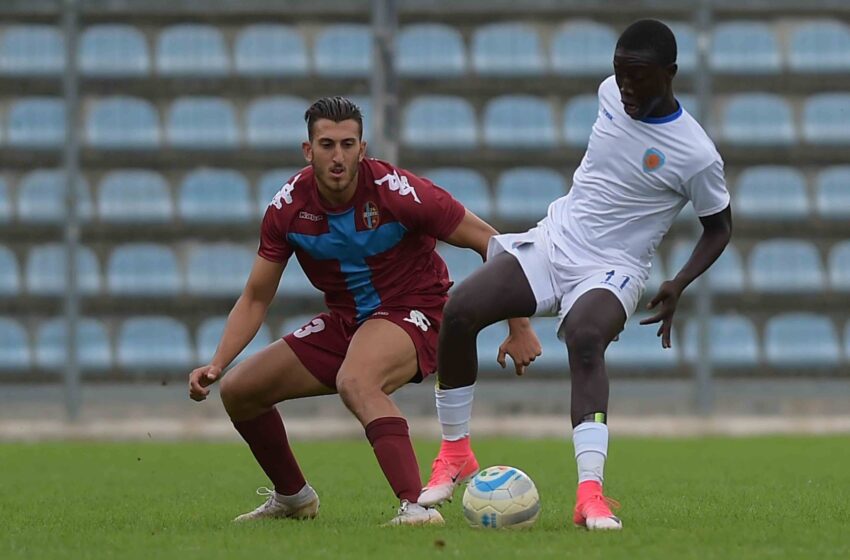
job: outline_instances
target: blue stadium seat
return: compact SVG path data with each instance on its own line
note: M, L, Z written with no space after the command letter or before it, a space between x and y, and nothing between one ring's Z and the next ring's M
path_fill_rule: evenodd
M185 325L170 317L157 316L133 317L123 322L117 337L117 363L124 370L137 371L167 370L173 373L181 373L191 366L196 360L188 330Z
M152 67L146 38L140 30L132 25L120 24L98 24L89 27L81 34L78 52L81 74L94 77L139 77L148 75Z
M98 191L98 213L102 222L121 224L132 223L159 223L172 221L174 214L174 206L168 184L160 172L142 169L124 169L108 172L101 180Z
M840 351L838 337L833 324L828 317L809 313L785 313L770 318L766 324L764 337L766 361L772 366L782 369L786 368L806 370L838 366L840 359Z
M196 24L178 24L166 28L160 33L157 43L157 70L160 75L169 76L219 77L228 74L229 62L225 43L220 31L215 26Z
M530 25L518 23L496 23L481 26L474 31L471 48L473 67L477 74L489 76L517 76L542 75L546 67L541 40L537 31Z
M0 245L0 297L15 297L19 295L21 291L21 283L20 270L16 256L8 247Z
M16 76L35 76L56 75L62 72L65 62L63 38L60 31L57 27L49 25L31 25L12 25L6 28L0 37L0 74Z
M845 145L850 144L850 93L826 93L813 95L806 99L803 109L803 137L806 142L822 145Z
M236 39L234 49L234 61L236 73L243 76L262 77L302 76L308 73L308 55L304 37L301 32L291 26L272 24L254 24L246 27L240 31Z
M420 24L405 26L398 35L396 45L396 68L400 76L422 78L460 76L464 74L467 68L465 48L462 36L458 30L446 25L438 24Z
M850 165L840 165L826 168L818 174L815 185L816 191L815 197L817 210L820 217L828 219L840 219L845 220L850 218Z
M66 277L67 249L63 243L50 243L43 245L35 246L30 249L26 264L27 289L30 294L41 296L58 296L64 294L67 288ZM98 294L102 288L99 262L91 248L84 246L77 246L77 282L80 293L89 296Z
M271 201L289 179L293 177L299 172L299 168L279 168L268 171L261 176L257 184L257 206L260 217L264 215Z
M609 26L590 21L577 20L565 24L559 28L552 39L551 54L552 69L558 74L577 75L596 75L601 76L613 73L613 58L617 36Z
M235 110L232 103L226 99L211 97L183 97L174 101L170 109L167 128L169 144L173 147L184 149L224 149L235 148L239 142L239 133L237 128Z
M158 110L147 100L124 96L117 96L96 100L91 105L86 120L86 142L91 146L101 149L151 149L159 146L161 139Z
M450 278L456 286L462 282L477 269L481 267L483 262L480 255L469 249L464 249L440 242L437 247L437 251L446 264L449 271Z
M112 365L112 351L106 328L100 320L91 318L80 318L77 327L76 345L78 362L83 371L99 371L108 370ZM68 334L67 323L64 317L57 317L44 322L37 329L35 337L35 363L39 369L53 371L61 371L68 361L66 347Z
M6 179L0 176L0 223L6 223L11 220L13 212L13 206Z
M709 324L709 334L708 347L712 365L723 368L751 368L757 366L760 360L760 353L757 332L751 320L744 316L735 314L729 314L711 317ZM684 356L687 362L693 364L697 362L698 356L698 338L700 327L698 320L692 319L687 324L684 331Z
M790 293L811 292L818 293L824 289L824 273L820 255L816 247L808 241L781 239L773 239L760 242L752 249L749 258L750 281L753 290L769 293Z
M598 100L596 95L582 95L571 98L564 106L563 127L563 134L566 144L571 147L580 148L586 147L599 111L598 106Z
M850 71L850 27L836 20L822 20L801 24L792 31L788 46L788 63L791 70L800 73L834 73Z
M59 170L38 169L28 173L21 178L18 185L17 214L19 221L33 223L63 223L67 218L65 198L66 183L65 174ZM76 183L77 187L77 208L79 219L83 221L91 220L93 213L93 206L88 182L81 176Z
M402 140L408 146L427 149L445 149L474 148L477 143L477 137L475 113L470 103L462 98L449 96L422 96L412 100L405 109L402 131Z
M777 37L773 30L766 24L755 22L734 21L716 25L713 31L709 62L714 70L721 73L736 74L768 74L780 72L781 58Z
M476 170L468 168L445 167L427 171L423 174L435 184L446 190L472 212L483 219L487 220L491 217L493 205L492 199L486 179Z
M197 343L198 357L199 363L209 363L212 359L225 327L227 316L207 318L198 328L196 337ZM253 354L260 351L273 342L271 332L267 324L262 324L254 338L239 355L235 358L233 364L238 363Z
M304 114L310 104L307 100L301 98L289 96L278 96L258 99L251 103L246 112L245 125L246 142L252 147L265 148L299 148L307 138L306 126L304 120Z
M738 178L734 204L735 212L742 217L752 219L795 220L806 220L809 215L809 200L804 175L797 169L786 166L757 166L745 169Z
M697 35L692 26L684 23L675 22L667 24L673 32L676 39L677 49L677 59L678 73L681 75L688 75L696 70L698 49L697 42Z
M116 246L109 258L107 268L107 282L110 293L114 295L141 296L174 296L181 292L182 284L177 259L171 247L150 243L136 243Z
M180 218L185 221L202 223L239 222L247 222L254 216L249 184L245 176L235 170L203 168L189 173L184 179L181 185L178 200L178 210Z
M9 145L17 148L34 149L48 149L61 147L65 140L65 106L62 98L44 97L19 98L12 102L8 110L6 137Z
M545 216L550 203L566 194L567 190L566 184L562 175L553 169L532 167L523 167L506 170L499 178L496 184L496 211L498 216L503 219L522 221L531 221L540 219Z
M736 246L729 244L719 258L711 267L707 273L709 284L712 290L722 293L739 293L744 290L745 282L744 266L741 255ZM669 259L669 272L672 277L679 272L691 254L695 245L695 241L679 241L674 246Z
M314 63L317 74L331 78L341 78L364 77L368 76L372 69L372 34L369 25L353 24L327 25L316 36L314 47Z
M568 356L565 342L557 338L557 331L560 325L559 317L535 317L530 320L541 344L542 352L529 367L531 374L544 373L565 374L569 373ZM512 362L508 358L509 368Z
M507 95L490 100L486 105L483 122L484 140L488 146L496 148L530 148L553 147L557 144L555 120L551 105L545 99L523 95Z
M288 298L298 299L307 298L317 298L322 295L311 283L307 277L297 258L293 256L288 260L280 286L279 291L285 299Z
M680 353L679 346L675 344L669 349L662 349L660 338L656 336L658 325L639 325L640 321L651 316L646 314L636 314L627 323L623 332L619 333L619 340L611 343L608 347L605 356L607 365L612 368L621 369L625 374L634 370L661 370L671 370L680 364Z
M477 340L477 348L479 368L486 371L491 371L501 369L496 361L499 347L505 339L508 333L507 321L501 321L483 329L479 334Z
M215 243L193 247L188 254L186 264L186 278L187 292L192 295L225 297L238 296L242 291L252 267L256 253L244 246L230 243Z
M850 291L850 241L841 241L831 247L828 259L829 267L829 277L832 290L840 292L846 292Z
M32 361L30 350L29 337L26 330L17 320L6 317L0 317L0 371L12 372L29 370L31 367Z
M737 94L728 101L722 116L723 140L735 145L770 146L791 145L795 139L795 134L792 111L788 102L780 96L766 93Z

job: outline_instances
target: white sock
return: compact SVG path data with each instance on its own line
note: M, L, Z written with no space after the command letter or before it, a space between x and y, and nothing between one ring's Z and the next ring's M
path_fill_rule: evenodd
M608 429L606 424L595 422L585 422L575 427L573 433L573 439L578 470L578 482L581 483L588 480L593 480L602 484L603 480L604 466L607 457L608 441Z
M475 384L460 388L443 390L435 386L435 397L438 418L441 426L443 440L456 441L468 436L470 432L469 426L474 395Z

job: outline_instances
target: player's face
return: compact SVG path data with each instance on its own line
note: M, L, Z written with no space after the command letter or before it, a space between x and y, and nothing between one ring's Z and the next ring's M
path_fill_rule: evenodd
M647 51L631 51L623 49L616 49L614 59L615 78L619 88L625 112L633 119L640 120L651 114L665 98L671 95L672 79L676 71L676 65L663 66L655 61L654 53Z
M313 140L302 144L305 159L312 165L317 182L321 190L335 198L356 188L356 180L359 162L365 157L366 142L360 140L360 128L357 122L351 119L338 122L327 119L319 119L313 123Z

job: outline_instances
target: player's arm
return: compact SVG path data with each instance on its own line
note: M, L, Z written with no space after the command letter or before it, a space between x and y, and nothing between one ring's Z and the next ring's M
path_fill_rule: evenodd
M486 260L488 246L490 238L499 233L492 226L466 208L464 217L455 229L444 241L452 245L462 248L472 249L481 255L482 260Z

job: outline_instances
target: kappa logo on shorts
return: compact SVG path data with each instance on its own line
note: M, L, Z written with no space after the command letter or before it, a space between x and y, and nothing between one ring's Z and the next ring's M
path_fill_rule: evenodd
M665 163L666 159L665 155L659 150L655 148L650 148L644 153L643 160L643 168L644 172L651 173L657 171L662 168Z
M403 321L411 323L420 328L423 332L427 332L431 324L427 317L420 311L416 310L411 310L408 318L404 318Z

